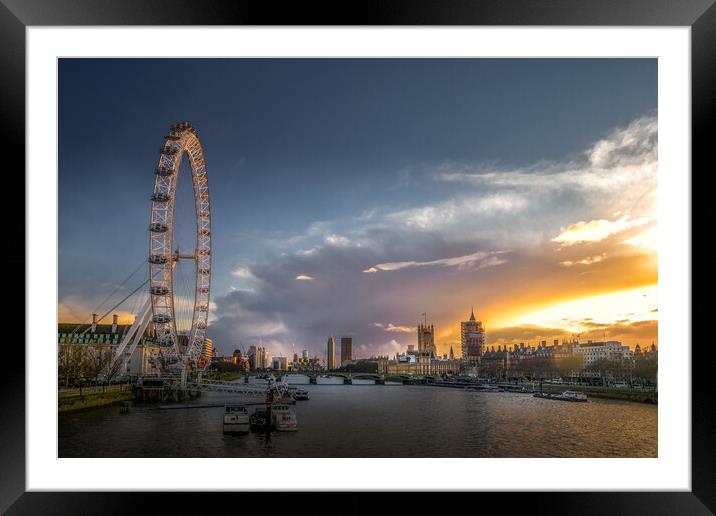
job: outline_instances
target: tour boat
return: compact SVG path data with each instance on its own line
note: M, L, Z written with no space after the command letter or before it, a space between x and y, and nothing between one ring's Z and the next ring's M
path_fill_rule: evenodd
M565 391L560 395L548 393L543 393L541 392L534 394L534 397L563 401L578 402L587 402L588 400L587 395L581 392L573 391Z
M278 431L293 431L297 430L297 420L295 412L291 406L284 404L277 404L272 406L271 411L272 426Z
M294 399L297 400L308 400L310 399L310 395L309 391L302 389L295 389L292 394Z
M250 424L248 411L245 405L226 404L223 421L223 432L226 434L241 434L248 433Z
M250 430L255 431L263 431L267 429L267 419L268 417L266 409L258 409L249 417L250 426Z

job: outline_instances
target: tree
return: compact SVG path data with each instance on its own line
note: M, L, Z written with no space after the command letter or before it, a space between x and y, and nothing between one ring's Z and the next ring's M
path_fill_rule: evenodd
M583 367L583 359L579 356L573 356L562 357L555 359L555 369L562 378L571 377L575 373L579 373Z
M108 374L107 368L111 364L113 356L113 350L111 345L107 344L96 344L87 346L86 355L84 362L86 370L86 374L87 378L97 380L101 374ZM110 377L107 378L109 381Z
M70 383L74 383L82 376L85 363L85 351L82 345L76 343L60 344L58 355L58 377L63 380L65 387L69 387Z
M655 384L657 379L658 367L658 363L656 359L644 357L640 357L635 360L635 363L633 373L634 377L641 379L646 384Z

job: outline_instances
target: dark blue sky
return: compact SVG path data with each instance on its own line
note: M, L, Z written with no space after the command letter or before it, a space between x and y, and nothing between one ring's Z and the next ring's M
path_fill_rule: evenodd
M465 185L430 180L444 164L467 164L484 168L521 169L540 163L578 159L586 149L616 127L624 127L637 117L655 114L657 103L657 60L618 59L61 59L59 65L59 188L60 298L82 298L91 306L104 297L95 285L122 280L145 256L153 173L163 135L171 123L188 119L197 129L205 148L212 203L214 246L214 300L226 295L235 283L231 271L282 252L295 251L289 240L321 220L336 224L372 211L408 209L457 194Z

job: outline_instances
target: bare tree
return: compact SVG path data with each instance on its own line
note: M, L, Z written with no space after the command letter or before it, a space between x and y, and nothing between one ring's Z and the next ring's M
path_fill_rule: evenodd
M85 364L85 353L84 346L77 343L68 343L59 345L58 360L58 377L63 380L65 387L69 387L70 383L76 383L83 375Z

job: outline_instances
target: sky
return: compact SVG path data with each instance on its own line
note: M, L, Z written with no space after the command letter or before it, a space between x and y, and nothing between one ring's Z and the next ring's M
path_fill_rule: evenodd
M460 350L459 322L468 318L472 309L484 325L489 346L567 338L619 340L628 345L658 343L657 262L657 60L647 59L59 59L59 320L80 323L130 293L146 279L150 198L159 149L170 124L186 119L196 128L205 150L212 208L212 302L208 334L221 354L263 343L275 357L307 349L311 356L324 357L328 336L353 335L355 356L392 355L417 342L415 326L425 318L435 326L438 353ZM182 249L191 248L193 225L189 174L182 169L177 196L177 240ZM191 269L177 271L187 289L176 293L178 308L190 297ZM128 323L140 302L138 293L115 311Z

